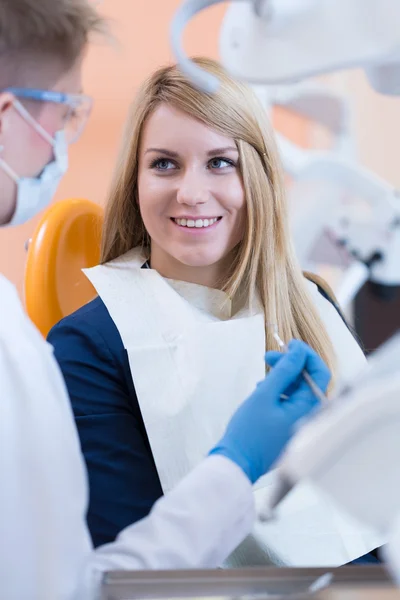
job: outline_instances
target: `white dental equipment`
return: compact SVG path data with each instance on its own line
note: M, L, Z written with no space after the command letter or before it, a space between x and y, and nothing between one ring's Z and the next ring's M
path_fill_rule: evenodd
M298 85L274 87L257 87L256 91L267 110L272 106L281 106L322 126L329 134L332 142L329 150L303 149L278 132L275 132L285 172L291 177L292 181L288 186L291 228L294 243L300 263L305 270L317 271L321 262L319 241L323 235L329 237L332 248L335 261L339 258L343 273L338 284L334 286L339 305L346 309L367 280L376 284L374 291L384 297L391 294L400 284L400 202L397 190L381 178L358 163L350 126L351 117L350 108L345 96L313 82L304 82Z
M270 511L282 500L299 481L309 480L329 496L339 506L383 535L387 535L393 523L400 513L400 470L397 465L400 454L400 375L398 368L400 357L400 335L399 333L372 355L365 372L360 375L351 387L321 410L314 418L304 425L288 445L276 468L277 485L269 507Z
M300 262L306 268L314 247L322 234L327 232L331 240L339 249L343 247L354 261L346 272L336 293L340 305L346 308L364 283L369 280L388 289L400 285L400 202L397 190L383 179L354 162L348 161L333 153L316 151L304 151L289 142L280 138L281 152L287 171L295 177L289 191L290 213L292 234ZM306 199L301 203L299 199Z
M378 92L395 95L400 93L400 3L395 0L232 0L222 23L220 39L220 52L222 63L231 74L254 84L274 85L295 82L329 72L358 67L364 68L371 84ZM224 0L186 0L177 11L171 26L171 43L173 52L182 70L193 82L206 92L214 92L218 87L218 79L202 70L186 56L182 43L182 34L188 21L199 12Z

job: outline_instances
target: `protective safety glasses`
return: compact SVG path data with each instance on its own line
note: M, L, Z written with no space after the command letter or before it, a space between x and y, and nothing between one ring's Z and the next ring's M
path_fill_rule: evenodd
M84 129L91 112L93 101L91 97L80 94L65 94L60 92L27 88L11 88L5 89L21 100L22 99L59 104L65 106L66 110L64 117L64 130L67 143L72 144L78 140Z

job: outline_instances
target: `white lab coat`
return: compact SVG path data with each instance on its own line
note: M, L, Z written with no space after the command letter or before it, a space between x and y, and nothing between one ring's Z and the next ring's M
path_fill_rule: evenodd
M14 287L0 275L0 597L9 600L58 600L94 597L99 587L104 571L115 569L180 568L217 567L250 531L254 520L254 502L250 483L238 467L223 457L209 457L170 493L159 501L148 518L124 530L114 543L93 551L85 520L88 497L87 479L72 415L63 380L52 354L52 348L43 339L25 315Z

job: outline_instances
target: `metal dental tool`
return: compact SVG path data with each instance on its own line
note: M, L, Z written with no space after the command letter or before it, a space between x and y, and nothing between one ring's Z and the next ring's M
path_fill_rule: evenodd
M306 370L302 370L302 376L309 386L311 390L321 403L321 405L326 405L328 399L322 391L316 384ZM288 352L288 347L279 335L277 325L275 324L270 326L273 328L273 337L277 342L279 346L284 352Z

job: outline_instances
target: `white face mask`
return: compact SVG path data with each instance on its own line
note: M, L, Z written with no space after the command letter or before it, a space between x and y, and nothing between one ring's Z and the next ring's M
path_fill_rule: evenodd
M55 134L54 139L31 117L19 103L15 103L18 111L53 147L54 159L46 165L40 175L36 177L19 177L0 156L0 167L17 183L17 195L16 208L13 216L8 226L18 225L26 222L50 204L61 180L68 168L68 148L65 137L64 131L60 131Z

